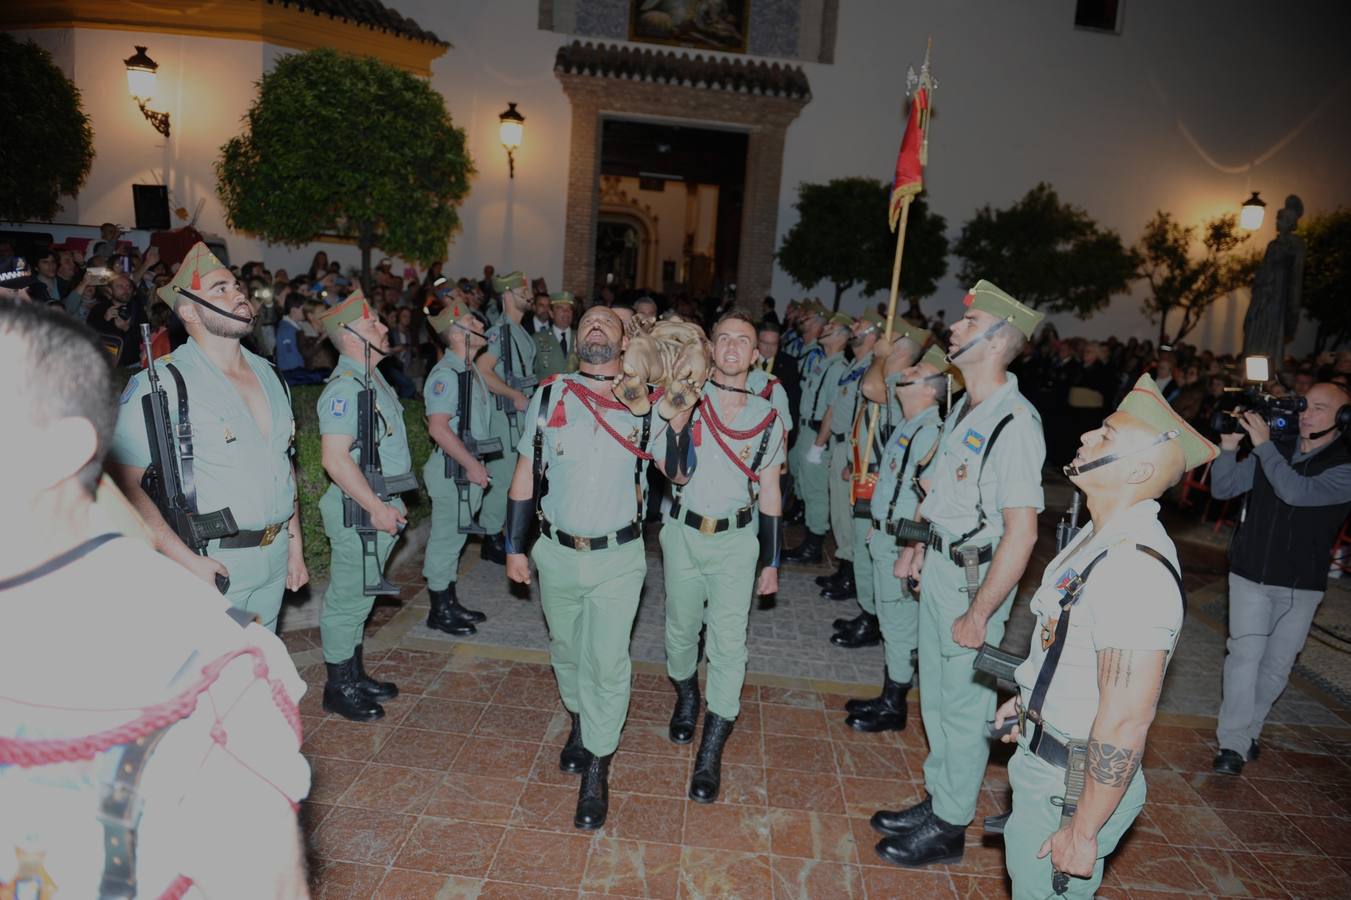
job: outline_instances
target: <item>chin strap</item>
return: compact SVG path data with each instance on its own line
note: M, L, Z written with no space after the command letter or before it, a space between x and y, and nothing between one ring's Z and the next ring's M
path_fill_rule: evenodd
M1066 476L1077 476L1104 466L1124 458L1144 451L1180 436L1180 430L1174 429L1161 434L1152 442L1148 445L1126 453L1118 454L1109 454L1080 466L1071 463L1061 469Z
M898 382L895 387L899 388L906 387L924 383L936 379L942 379L947 380L948 376L946 373L937 373L935 374L921 377L913 380Z
M178 294L187 298L193 302L206 308L224 317L246 324L251 324L254 320L254 316L242 317L226 311L202 298L194 293L181 287L175 286L174 290Z
M347 331L359 339L367 348L383 357L388 355L388 351L381 350L345 323L342 327Z
M977 344L992 337L997 331L1009 322L1005 319L1001 319L990 326L982 333L966 343L953 352L948 354L946 358L948 362L952 362Z

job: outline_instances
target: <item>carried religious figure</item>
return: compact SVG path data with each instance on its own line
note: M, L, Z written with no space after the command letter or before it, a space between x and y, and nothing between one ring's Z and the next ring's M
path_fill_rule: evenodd
M1277 235L1268 245L1252 286L1251 299L1244 321L1244 355L1265 355L1271 360L1273 369L1279 368L1284 352L1285 343L1293 337L1299 318L1302 276L1306 249L1305 240L1295 233L1296 225L1304 210L1300 197L1291 194L1276 217Z

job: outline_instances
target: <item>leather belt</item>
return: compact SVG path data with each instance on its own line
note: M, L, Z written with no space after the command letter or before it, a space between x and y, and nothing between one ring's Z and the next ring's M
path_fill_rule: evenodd
M800 424L813 431L818 431L823 421L819 419L813 420L805 417Z
M260 530L240 530L233 535L221 538L218 546L223 549L240 549L269 546L287 526L288 522L284 521L276 524L269 525Z
M642 536L642 522L634 522L610 535L589 538L572 535L556 528L541 516L540 523L541 533L565 547L579 551L592 551L621 546Z
M737 511L734 517L719 519L703 516L687 510L682 513L680 505L678 503L671 511L672 518L681 521L684 525L697 530L702 534L709 535L725 532L733 528L742 528L749 524L754 516L754 510L749 506Z
M959 566L964 565L961 554L961 548L948 546L945 550L943 539L936 535L932 535L929 546L931 550L935 550L943 555ZM983 565L991 561L993 554L993 545L987 544L978 550L978 563Z
M1069 749L1068 745L1052 735L1045 727L1029 720L1029 724L1035 726L1035 732L1027 744L1028 750L1043 761L1063 769L1068 767L1069 761Z

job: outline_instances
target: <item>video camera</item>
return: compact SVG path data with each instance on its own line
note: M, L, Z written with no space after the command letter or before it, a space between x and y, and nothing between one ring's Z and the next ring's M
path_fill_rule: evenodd
M1292 441L1299 437L1299 414L1308 408L1304 397L1295 395L1279 396L1264 392L1261 388L1271 377L1269 361L1266 356L1251 356L1244 359L1246 388L1225 388L1227 396L1212 415L1210 425L1212 430L1220 434L1244 433L1241 423L1241 415L1246 412L1254 412L1262 417L1270 429L1272 441Z

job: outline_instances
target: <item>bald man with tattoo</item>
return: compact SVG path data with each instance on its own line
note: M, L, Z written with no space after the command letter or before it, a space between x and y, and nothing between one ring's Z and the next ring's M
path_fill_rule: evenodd
M1099 429L1087 433L1066 474L1086 497L1092 520L1049 565L1030 606L1037 619L1028 657L1016 670L1019 692L996 711L995 728L1015 723L1002 740L1019 744L1008 768L1015 803L1005 830L1006 860L1015 900L1058 897L1092 898L1101 882L1105 860L1143 807L1146 790L1141 761L1170 658L1183 622L1185 601L1174 545L1158 520L1158 498L1190 469L1214 458L1219 450L1177 416L1146 374ZM1067 790L1067 771L1082 772L1082 791Z

